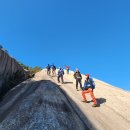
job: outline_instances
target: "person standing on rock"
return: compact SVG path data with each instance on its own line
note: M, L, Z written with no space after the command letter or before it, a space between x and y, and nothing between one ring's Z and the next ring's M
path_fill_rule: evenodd
M74 77L76 80L76 89L78 92L78 82L80 85L81 91L82 89L82 85L81 80L82 82L82 76L78 69L77 68L75 74L74 72Z
M47 70L47 75L50 75L51 71L51 66L48 64L46 68Z
M56 76L56 66L54 65L52 65L52 75L55 76Z
M84 83L84 87L82 92L82 96L83 98L82 102L86 102L87 103L88 102L85 95L86 93L90 93L92 99L94 104L91 106L96 107L97 106L97 102L93 92L93 90L95 86L94 87L93 82L92 77L91 79L89 74L86 74L86 78Z
M60 83L60 79L61 77L61 82L64 83L63 77L64 73L64 70L60 67L59 66L58 76L57 81L58 79L58 83Z
M66 69L68 75L69 73L70 66L67 66L65 67Z

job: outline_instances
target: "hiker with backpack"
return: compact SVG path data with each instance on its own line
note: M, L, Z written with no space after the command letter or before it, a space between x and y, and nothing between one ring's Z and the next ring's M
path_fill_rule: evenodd
M66 69L68 75L69 73L70 66L67 66L65 67Z
M58 83L60 83L60 79L61 77L61 82L64 83L63 77L64 73L64 70L60 67L59 66L58 76L57 81L58 79Z
M86 74L86 78L84 83L84 87L82 92L82 96L83 98L82 102L86 102L87 103L88 102L85 95L86 93L90 93L92 99L94 104L91 106L96 107L97 106L97 102L93 92L93 89L95 89L95 84L92 78L91 79L89 74Z
M56 76L56 66L54 65L52 65L52 75L55 76Z
M47 75L50 75L51 71L51 66L48 64L46 68L47 70Z
M82 82L82 76L78 69L77 68L75 74L74 72L74 77L76 80L76 89L78 92L78 82L80 85L81 91L82 89L82 85L81 80Z

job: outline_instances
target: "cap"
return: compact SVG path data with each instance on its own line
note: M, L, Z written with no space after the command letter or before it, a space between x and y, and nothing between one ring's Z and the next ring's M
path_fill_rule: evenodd
M90 76L90 74L86 74L86 76Z
M77 71L79 71L77 67L76 70Z

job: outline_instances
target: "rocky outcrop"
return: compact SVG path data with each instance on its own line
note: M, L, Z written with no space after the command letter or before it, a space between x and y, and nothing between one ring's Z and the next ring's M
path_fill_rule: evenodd
M57 81L57 77L53 76L49 76L46 74L46 70L41 70L43 71L37 73L34 78L31 78L21 83L15 87L10 91L6 95L0 103L0 130L17 130L15 129L22 130L130 130L130 93L115 87L96 79L94 79L96 86L94 93L97 99L98 107L93 108L92 105L93 103L90 95L86 94L88 102L86 103L81 102L82 98L81 91L77 91L75 87L75 80L73 77L74 72L70 72L69 75L65 73L64 78L64 84L58 83ZM85 75L83 75L83 81L85 80Z
M0 103L0 130L52 130L89 130L89 129L84 121L77 113L73 107L71 103L72 102L73 102L69 97L68 99L66 94L62 92L58 85L47 77L46 78L46 73L43 74L43 72L38 72L35 77L27 80L18 85L8 93Z
M16 85L23 81L27 78L26 72L24 71L23 67L18 64L18 63L14 58L10 57L8 53L2 49L0 49L0 100L4 94L5 96L5 93L15 86Z

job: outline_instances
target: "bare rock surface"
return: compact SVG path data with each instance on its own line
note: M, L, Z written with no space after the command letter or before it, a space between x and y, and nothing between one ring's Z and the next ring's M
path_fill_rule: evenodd
M52 130L73 130L71 129L77 130L79 129L84 130L88 130L87 126L80 117L81 116L77 115L74 109L64 94L59 90L59 86L52 81L49 77L45 76L43 77L39 75L37 75L34 79L26 81L17 86L6 95L4 99L0 104L1 108L0 109L0 130Z
M130 130L130 92L128 92L110 85L94 78L96 85L96 89L93 91L96 97L99 105L99 107L93 108L92 106L93 102L91 101L91 97L87 93L87 100L91 102L85 103L81 102L82 98L80 90L76 92L75 85L75 80L73 77L73 71L69 75L65 74L64 77L64 84L57 83L57 77L47 76L46 74L46 70L42 70L41 72L37 73L33 79L30 79L18 85L14 88L7 94L2 102L0 102L0 130L74 130L85 130L89 129L94 130ZM83 76L83 82L85 77Z

